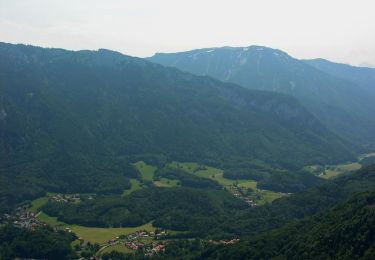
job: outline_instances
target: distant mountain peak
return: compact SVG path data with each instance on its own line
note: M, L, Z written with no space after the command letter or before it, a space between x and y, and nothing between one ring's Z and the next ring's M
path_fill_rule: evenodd
M228 47L201 49L185 52L166 54L156 54L148 60L167 66L172 66L185 71L199 75L207 75L223 81L235 83L248 88L279 92L294 96L298 99L312 112L332 129L351 140L360 140L364 143L370 142L375 144L375 127L373 99L367 94L359 91L361 85L368 90L375 93L374 80L375 76L374 69L353 67L345 64L335 64L322 59L318 59L311 62L296 59L280 50L258 45L253 45L246 47ZM335 70L348 72L354 70L350 78L341 73L334 74ZM328 71L328 67L340 67ZM370 70L364 75L364 70Z

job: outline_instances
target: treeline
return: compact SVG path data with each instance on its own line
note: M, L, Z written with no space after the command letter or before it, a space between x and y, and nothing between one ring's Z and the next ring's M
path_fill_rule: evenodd
M153 221L154 226L167 229L185 231L189 231L197 235L203 235L209 230L213 229L226 219L230 219L238 211L244 210L248 206L242 201L237 199L227 192L222 190L214 190L210 189L206 190L182 187L174 188L151 188L138 190L125 197L115 196L98 196L93 200L88 200L77 204L73 204L53 202L49 202L41 209L49 215L56 216L61 221L72 224L78 224L87 226L106 227L133 226L138 226Z
M276 200L271 204L267 204L261 207L251 208L244 211L238 212L235 218L236 221L229 221L221 223L218 227L211 231L211 234L227 234L227 237L238 235L244 236L266 231L280 227L294 220L311 216L336 205L348 199L355 194L360 192L375 191L375 165L362 169L354 173L343 176L309 189L309 190Z
M75 257L75 254L70 245L72 241L76 239L75 235L63 231L55 232L50 228L46 227L42 227L32 230L16 228L11 225L8 225L0 227L0 259L8 260L17 258L30 259L71 259Z
M246 239L238 244L233 246L217 248L215 251L210 248L202 250L200 256L204 256L205 259L270 259L274 258L283 259L374 259L375 255L375 213L374 209L375 201L375 192L356 195L350 200L332 209L323 212L314 217L286 225L285 227L250 238ZM179 250L184 254L184 249Z
M307 172L300 170L287 170L275 169L268 166L264 168L254 168L250 167L242 168L237 167L235 168L229 168L224 170L224 177L230 179L236 180L241 179L251 179L257 181L257 188L280 192L293 193L303 191L307 189L324 183L324 180L313 175Z

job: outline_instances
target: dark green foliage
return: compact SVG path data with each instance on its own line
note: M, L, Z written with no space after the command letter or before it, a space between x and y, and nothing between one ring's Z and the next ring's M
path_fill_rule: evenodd
M313 187L324 183L324 180L304 171L273 171L268 178L267 176L260 180L257 185L258 188L263 189L275 191L279 192L292 193L304 191L311 187Z
M342 136L352 141L368 147L368 145L375 145L375 94L374 86L375 70L367 69L365 73L359 68L351 68L339 73L333 73L334 69L328 70L323 68L324 72L311 66L303 61L292 58L286 52L261 46L250 46L246 48L234 48L230 47L216 48L209 52L205 49L195 50L178 53L159 53L148 59L166 66L171 66L199 75L208 75L221 80L235 83L248 88L265 90L283 93L296 97L305 106L320 120L331 129ZM367 85L361 88L358 84ZM332 75L325 72L330 71Z
M153 225L159 227L168 229L190 231L198 235L202 235L208 230L213 228L236 211L246 209L245 203L235 198L230 194L224 191L218 190L204 190L178 187L180 188L151 188L138 190L125 197L98 197L93 200L89 200L76 204L67 204L52 202L43 207L43 211L52 216L57 216L59 220L69 223L79 224L87 226L138 226L154 220Z
M168 243L168 244L164 252L158 256L152 258L155 259L194 259L200 257L204 258L203 254L202 256L202 251L207 250L208 250L209 246L205 241L197 239L192 239L190 240L174 240Z
M235 158L243 161L257 159L267 164L282 168L298 168L306 164L331 163L352 158L348 144L326 129L322 124L294 99L281 94L247 90L237 86L220 82L207 77L200 77L107 50L74 52L58 49L46 49L29 46L5 44L0 45L0 155L1 197L1 210L25 198L31 199L45 191L72 192L119 193L130 186L127 178L140 178L129 163L143 157L161 166L170 160L220 163ZM10 191L6 186L16 187Z
M59 232L55 232L49 228L38 228L34 231L16 228L9 225L7 225L0 228L0 259L28 258L39 259L69 259L73 258L73 253L70 244L75 238L75 236L69 233L61 231Z
M206 259L269 259L273 258L282 259L373 259L375 255L375 192L357 195L347 202L312 218L290 224L282 228L244 240L237 245L229 247L223 247L213 251L209 249L202 253Z
M123 253L115 251L111 251L113 252L105 253L103 254L101 258L103 260L125 260L136 259L134 255L128 254ZM142 259L141 257L138 259Z

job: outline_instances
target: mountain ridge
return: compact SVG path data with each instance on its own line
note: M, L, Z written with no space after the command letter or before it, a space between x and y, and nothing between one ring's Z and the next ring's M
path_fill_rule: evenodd
M283 51L261 46L253 46L249 47L218 48L210 49L201 49L184 52L164 54L157 54L147 59L166 66L175 67L199 75L208 75L223 81L236 83L247 88L265 90L288 94L297 98L311 112L332 130L349 140L365 146L375 144L375 121L374 117L375 107L368 92L357 86L355 82L339 77L318 69L304 61L293 58Z

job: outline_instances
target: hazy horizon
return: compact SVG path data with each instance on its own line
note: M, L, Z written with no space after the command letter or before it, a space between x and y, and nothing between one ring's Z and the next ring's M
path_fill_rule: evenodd
M372 14L374 5L370 0L356 1L350 0L342 1L334 0L329 2L320 0L312 2L292 0L282 1L233 1L229 3L213 1L181 1L163 0L150 2L145 0L137 1L108 1L90 0L55 2L43 0L31 0L27 1L17 0L10 1L0 0L0 41L4 42L29 44L44 47L63 48L73 50L106 48L136 57L148 57L157 52L176 52L202 48L220 47L224 46L241 47L253 45L260 45L282 50L299 59L322 58L337 62L365 66L375 66L375 18Z

